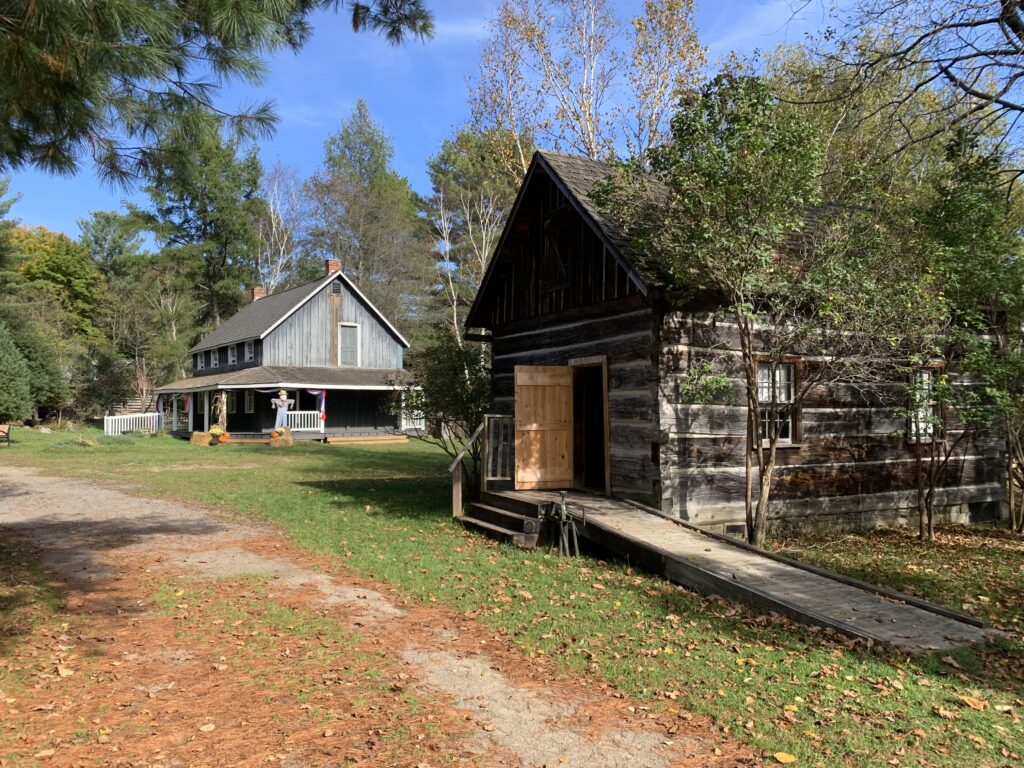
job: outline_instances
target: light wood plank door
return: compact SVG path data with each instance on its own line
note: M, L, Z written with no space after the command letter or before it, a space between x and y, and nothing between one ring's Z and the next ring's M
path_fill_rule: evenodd
M569 366L515 366L515 486L517 490L538 489L571 488L573 484L573 372Z

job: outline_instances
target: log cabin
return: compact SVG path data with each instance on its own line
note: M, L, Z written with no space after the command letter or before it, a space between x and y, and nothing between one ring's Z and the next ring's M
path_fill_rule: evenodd
M282 389L293 403L287 417L294 439L332 442L403 437L403 428L416 428L395 415L394 398L407 384L402 360L409 343L343 272L339 260L327 259L322 278L265 297L261 289L252 289L252 300L191 348L192 375L158 388L165 423L174 434L185 436L194 431L208 431L216 422L214 407L217 400L225 404L227 432L239 440L265 440L275 428L276 412L271 402Z
M678 299L589 197L596 183L612 173L602 162L541 150L533 158L466 322L468 336L492 344L493 412L487 420L484 490L574 489L639 501L718 533L745 534L744 484L747 419L746 406L684 403L679 388L690 366L710 357L734 356L733 382L742 393L736 328L723 308L708 300ZM789 417L780 447L770 510L773 527L850 529L903 523L915 517L914 447L906 437L907 385L897 381L869 386L853 381L817 387ZM943 518L961 522L986 520L1000 516L1003 485L1000 441L987 437L969 441L945 474L938 496ZM790 382L812 361L795 356L779 369Z

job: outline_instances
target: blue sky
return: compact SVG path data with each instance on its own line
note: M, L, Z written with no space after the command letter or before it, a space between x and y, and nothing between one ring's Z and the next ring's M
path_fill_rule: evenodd
M267 166L278 160L297 167L307 176L319 163L325 138L336 129L360 97L367 101L372 116L391 135L395 148L394 166L420 193L429 191L425 163L454 128L467 121L467 78L476 72L479 49L486 35L487 21L498 1L427 0L437 24L433 40L396 49L370 34L353 35L344 15L321 14L314 18L315 36L299 54L283 53L270 60L266 80L258 90L235 86L223 93L220 103L227 108L244 106L264 98L274 99L280 120L275 136L260 143L260 155ZM824 22L817 4L794 18L790 0L697 0L697 27L712 64L731 51L771 50L780 42L797 42ZM28 226L42 225L77 237L77 221L93 210L115 209L138 192L103 187L86 162L76 177L55 177L31 171L12 174L12 191L22 195L11 214ZM615 2L624 17L638 14L642 2Z

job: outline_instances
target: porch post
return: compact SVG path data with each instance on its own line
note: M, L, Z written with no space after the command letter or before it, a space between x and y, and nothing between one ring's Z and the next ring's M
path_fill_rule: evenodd
M172 431L177 431L178 427L178 395L176 392L172 397Z
M210 411L209 390L204 391L204 432L209 432L210 426Z
M194 432L194 414L196 406L196 400L195 393L190 393L190 403L188 412L188 429L189 433Z

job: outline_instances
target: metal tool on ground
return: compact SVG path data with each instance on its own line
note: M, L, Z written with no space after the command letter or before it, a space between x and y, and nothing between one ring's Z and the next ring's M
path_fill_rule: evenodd
M578 532L575 519L569 512L566 500L567 492L561 491L559 500L550 502L546 511L546 516L556 529L551 540L551 549L554 549L556 536L558 541L559 556L579 556ZM585 512L584 507L581 523L586 526Z

